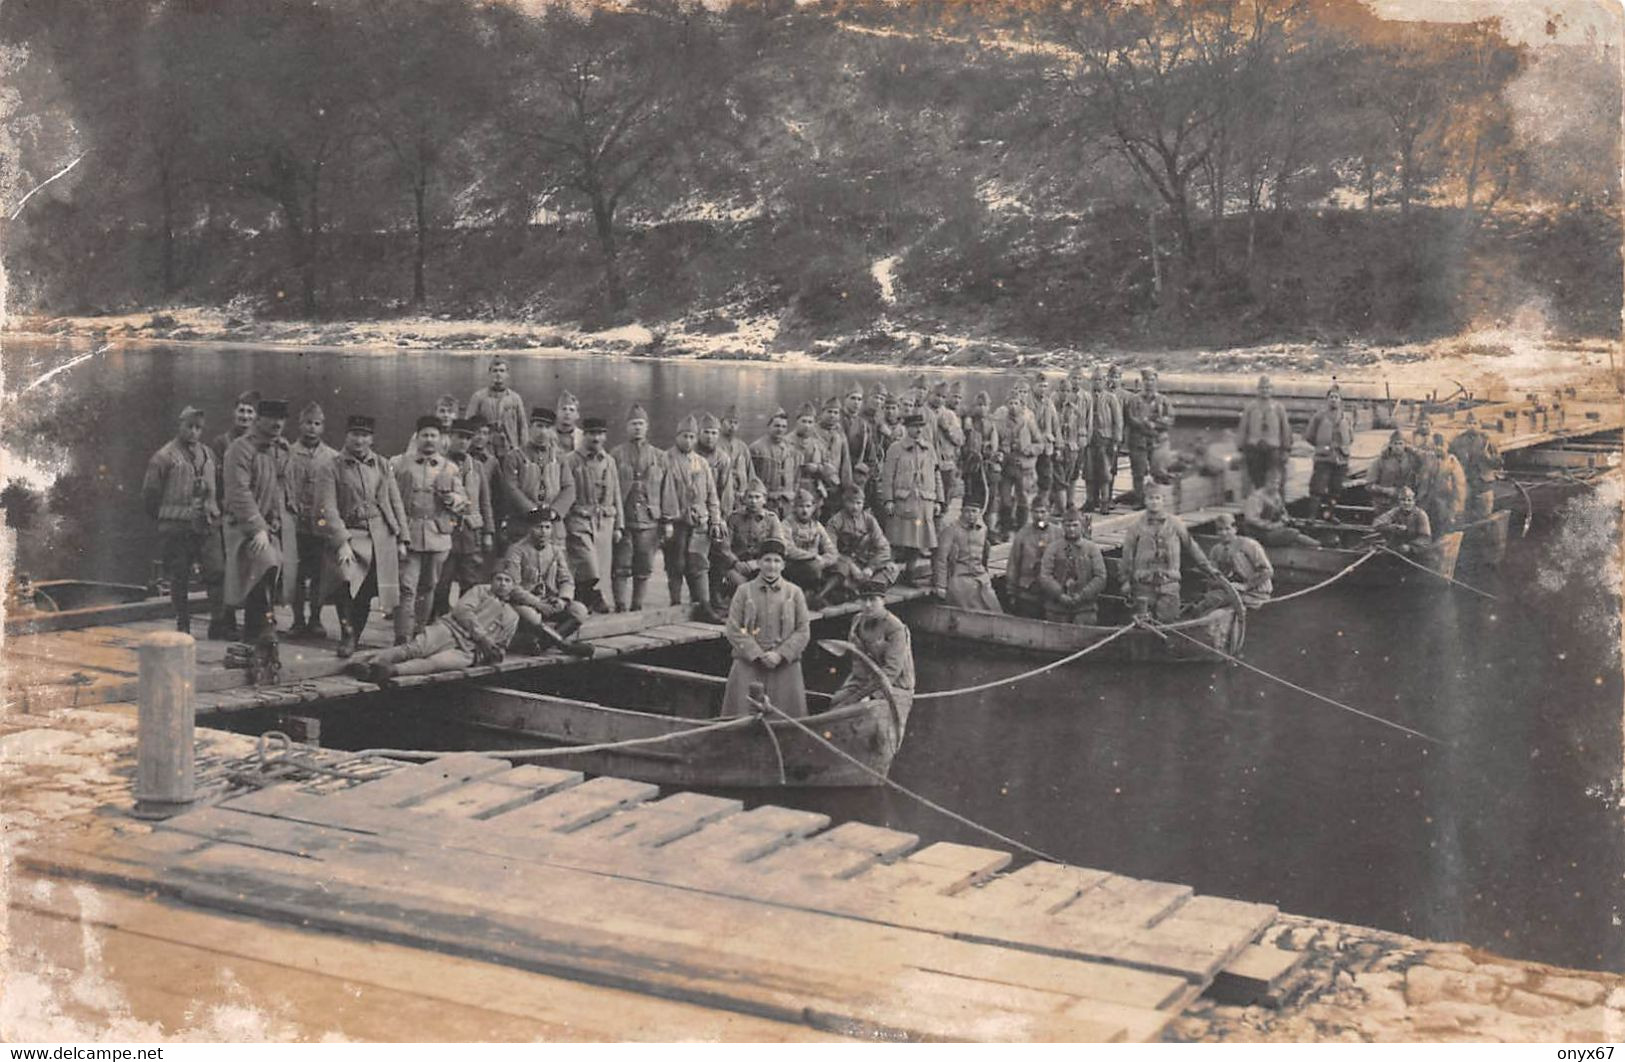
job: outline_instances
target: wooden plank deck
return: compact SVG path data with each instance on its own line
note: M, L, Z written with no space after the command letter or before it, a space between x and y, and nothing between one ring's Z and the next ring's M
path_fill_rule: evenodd
M911 835L854 822L830 828L822 815L692 794L658 797L653 786L532 767L463 752L351 786L281 784L172 818L151 832L76 852L57 846L20 856L29 873L166 896L191 906L538 973L562 982L602 986L619 994L839 1035L912 1040L1151 1040L1225 968L1242 960L1275 915L1273 907L1192 895L1187 887L1125 878L1104 871L1037 863L1008 872L1009 853L955 844L918 845Z

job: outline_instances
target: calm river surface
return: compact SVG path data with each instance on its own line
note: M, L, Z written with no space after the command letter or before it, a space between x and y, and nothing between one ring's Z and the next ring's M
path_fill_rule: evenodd
M1069 862L1192 885L1197 891L1277 904L1285 911L1345 920L1567 965L1625 971L1625 839L1619 807L1622 683L1616 647L1596 609L1618 610L1598 583L1575 584L1562 593L1534 592L1540 574L1552 570L1557 531L1540 527L1513 545L1502 571L1475 576L1496 602L1458 591L1388 593L1339 588L1253 615L1245 655L1251 664L1336 699L1440 738L1429 745L1237 668L1194 666L1161 669L1081 664L984 695L920 705L892 775L900 782L973 819ZM144 579L157 548L137 497L145 458L170 435L173 414L188 401L208 409L210 437L224 428L238 390L324 403L332 430L352 411L379 416L381 449L400 450L415 418L446 390L464 399L483 382L484 358L420 353L383 356L158 347L105 353L63 372L12 406L3 438L16 480L18 456L62 475L47 518L10 493L21 567L36 575ZM759 434L767 412L883 373L575 357L515 359L514 387L529 400L552 401L563 387L616 424L634 398L650 408L658 443L688 410L740 403L746 436ZM995 843L891 791L799 791L770 800L919 833L925 840ZM1031 668L1034 661L919 644L920 689L958 687ZM5 350L7 397L83 348L10 343Z

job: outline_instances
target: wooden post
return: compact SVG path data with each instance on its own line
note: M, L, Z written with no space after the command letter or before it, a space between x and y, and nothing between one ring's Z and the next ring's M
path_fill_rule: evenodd
M138 720L138 759L135 789L136 815L143 818L164 818L187 809L195 799L194 741L195 641L189 634L172 631L152 634L139 645Z

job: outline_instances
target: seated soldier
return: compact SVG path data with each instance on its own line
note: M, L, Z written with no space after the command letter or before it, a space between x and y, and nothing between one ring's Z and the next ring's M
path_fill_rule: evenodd
M1256 489L1244 500L1242 513L1244 534L1265 545L1280 546L1293 545L1320 546L1317 540L1297 530L1290 521L1278 484L1271 481Z
M826 571L835 563L837 553L836 542L816 516L819 501L811 490L804 488L797 491L792 503L790 516L782 522L783 539L786 545L785 577L811 594L822 585ZM808 606L816 609L824 606L815 593Z
M849 630L848 642L874 664L889 685L892 698L900 712L908 711L914 695L915 676L910 633L906 625L886 608L885 598L889 583L870 579L860 584L858 590L862 610L854 617ZM831 698L830 709L834 709L885 694L880 679L871 668L859 661L854 661L848 676Z
M517 584L540 602L540 609L523 603L515 606L526 634L545 646L554 646L571 655L590 657L594 653L593 646L570 640L579 632L590 612L585 605L573 599L574 583L567 561L554 536L556 513L545 505L526 514L527 536L509 546L502 565L513 577Z
M1372 525L1373 532L1382 539L1389 548L1401 553L1412 555L1425 551L1432 545L1432 529L1428 514L1417 505L1415 491L1409 486L1400 489L1398 505L1379 516Z
M861 585L866 582L880 582L889 588L895 581L900 568L893 561L889 543L877 518L865 508L864 489L857 484L849 484L841 490L841 509L829 521L827 529L835 539L837 555L817 596L827 603L837 603L857 595Z
M725 609L738 588L754 578L758 570L761 544L770 539L784 541L784 533L777 515L767 508L767 491L760 478L752 477L745 488L742 508L727 517L727 535L716 542L711 569L712 591L716 599L712 607Z
M1249 610L1256 609L1268 601L1273 592L1273 567L1260 543L1254 539L1238 535L1234 517L1229 513L1219 513L1214 522L1219 540L1208 552L1208 557L1220 575L1234 587L1244 607ZM1234 598L1229 591L1217 587L1205 594L1198 607L1198 615L1234 604Z
M1098 597L1107 584L1108 573L1102 550L1089 539L1090 517L1075 509L1069 509L1063 518L1060 537L1053 540L1045 547L1039 567L1038 585L1043 597L1043 617L1046 621L1094 626L1098 616Z
M1401 488L1415 485L1416 457L1406 443L1402 432L1396 429L1391 434L1383 449L1368 470L1366 477L1367 490L1379 505L1395 501Z
M517 586L511 572L505 568L494 573L491 583L476 586L461 597L449 613L425 626L424 631L391 648L354 657L344 670L381 683L398 675L418 675L466 669L477 664L499 663L518 628L519 617L515 606L528 606L540 612L543 603Z

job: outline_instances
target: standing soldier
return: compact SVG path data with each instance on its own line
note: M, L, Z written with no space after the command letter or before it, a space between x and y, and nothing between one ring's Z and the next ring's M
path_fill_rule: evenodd
M1238 434L1247 472L1249 492L1257 489L1273 478L1278 477L1284 490L1286 463L1292 441L1292 435L1285 406L1273 398L1273 383L1266 374L1258 379L1256 398L1248 402L1239 417Z
M427 415L418 419L414 452L397 458L393 472L406 517L403 539L407 547L400 570L400 601L394 620L395 644L402 644L425 629L443 566L450 552L455 518L466 513L468 503L457 468L440 454L441 441L440 418Z
M583 441L583 433L579 428L579 403L576 397L568 391L563 391L558 398L555 409L555 421L554 428L556 449L561 459L582 448Z
M1035 373L1032 385L1030 405L1037 430L1039 452L1035 464L1036 486L1036 496L1049 498L1057 486L1055 471L1055 456L1060 430L1058 410L1050 398L1048 381L1041 372Z
M1400 489L1406 486L1414 486L1416 462L1415 455L1405 441L1402 431L1394 429L1383 449L1370 467L1367 474L1367 490L1378 503L1378 509L1384 504L1396 501Z
M225 498L224 477L224 459L230 444L250 431L256 419L260 393L256 390L247 390L237 396L233 410L232 424L229 430L215 437L211 445L216 461L215 496L223 507ZM210 639L237 640L239 633L235 607L226 607L223 591L220 603L212 616L208 635ZM224 580L225 569L224 538L224 521L216 527L214 547L215 560Z
M374 596L386 615L399 605L399 569L408 548L403 536L408 523L398 486L384 459L372 450L376 424L372 416L352 415L347 422L344 450L317 471L317 494L323 518L321 527L329 547L324 559L324 584L332 587L339 614L340 640L336 655L345 659L352 655L367 624Z
M1164 471L1160 454L1166 452L1174 419L1174 410L1170 401L1158 391L1158 375L1155 369L1146 368L1141 371L1142 384L1139 392L1128 397L1124 410L1132 480L1137 502L1142 505L1148 476L1160 478Z
M809 491L814 497L816 506L821 508L825 498L840 488L839 467L817 426L818 409L810 401L803 404L798 411L795 430L788 442L798 451L796 489Z
M903 579L911 584L914 580L913 562L922 557L928 558L937 545L936 520L941 511L941 490L935 453L924 441L925 416L915 411L904 418L906 437L892 444L885 457L879 488L887 520L887 536L904 571Z
M188 405L179 415L176 436L150 458L141 489L146 513L158 521L163 561L178 631L190 633L191 574L194 563L200 567L208 594L212 617L219 614L223 572L218 546L220 511L218 496L218 460L203 441L205 413ZM222 637L211 617L210 639Z
M505 526L506 542L516 541L528 535L528 514L544 507L555 514L555 538L563 542L560 513L569 513L574 497L574 483L568 467L567 457L559 451L559 436L554 429L556 415L552 410L538 407L532 410L527 441L523 446L511 449L501 458L498 471L498 496L502 503L496 507Z
M964 489L960 474L961 451L965 441L965 434L959 416L947 404L947 383L939 381L932 388L926 401L933 418L934 437L930 440L936 453L943 489L942 499L945 506L964 497Z
M934 587L936 595L952 606L965 609L998 613L1004 612L992 586L987 564L989 549L986 530L980 511L966 504L961 509L959 520L946 528L934 557Z
M289 411L285 400L260 400L252 427L228 446L224 461L224 497L225 601L228 607L244 607L243 640L275 643L275 619L272 609L277 593L279 574L297 577L297 554L291 528L284 528L287 507L284 485L287 443L282 434Z
M1486 497L1502 465L1501 457L1493 441L1480 428L1476 415L1470 411L1466 414L1464 429L1450 442L1449 450L1458 460L1466 477L1468 494L1465 518L1472 521L1487 518L1493 508L1493 497Z
M467 419L483 418L492 427L492 452L499 457L511 449L523 446L528 438L526 408L520 395L509 387L509 365L505 358L499 356L492 360L488 368L489 384L473 393L467 405L465 415Z
M1353 424L1343 411L1340 390L1334 386L1327 394L1324 408L1312 415L1305 432L1305 439L1314 449L1313 467L1310 484L1310 492L1322 520L1334 520L1348 466L1353 440Z
M760 695L784 714L799 718L808 714L800 660L810 640L810 618L803 591L783 577L785 543L772 539L762 542L757 575L736 590L730 604L725 632L734 654L725 690L721 716L742 716L756 711L751 702L753 687L760 687Z
M670 604L681 604L683 585L687 584L695 618L705 622L722 622L711 607L708 577L712 542L724 533L723 518L712 463L696 451L699 431L697 419L691 415L682 419L677 428L674 447L666 451L668 508L666 514L672 532L663 545Z
M1422 480L1419 503L1426 512L1435 538L1441 537L1453 529L1461 521L1466 503L1468 486L1465 473L1458 459L1447 449L1443 435L1435 433L1433 437L1433 448L1427 459L1427 474Z
M452 423L446 459L454 468L467 501L466 510L455 517L450 551L434 590L431 618L437 618L451 609L450 592L454 581L462 594L485 581L486 559L494 549L494 517L489 485L482 467L470 454L475 430L470 420L458 419Z
M629 411L626 424L628 438L611 451L620 488L623 534L613 550L613 596L616 612L642 611L656 551L672 532L665 516L671 503L667 495L666 472L668 462L665 453L648 442L648 415L640 404L634 403Z
M1075 488L1083 466L1083 456L1087 447L1089 428L1093 420L1093 407L1086 394L1080 392L1076 367L1062 383L1062 400L1058 409L1059 433L1056 445L1056 464L1058 471L1050 500L1052 511L1055 507L1070 508L1075 504L1074 497Z
M898 567L893 561L890 544L874 515L865 508L863 490L854 483L842 488L842 507L825 526L835 541L837 557L817 595L827 602L833 603L856 592L864 581L878 581L889 587L896 579Z
M565 518L567 557L580 599L597 613L609 613L612 609L603 592L603 580L613 571L615 550L624 535L625 521L617 464L606 451L607 424L603 418L589 416L582 424L582 448L565 455L565 469L573 484L572 505Z
M1180 594L1183 559L1188 556L1194 565L1214 576L1216 572L1179 517L1166 511L1169 490L1165 485L1153 482L1148 484L1144 511L1126 533L1121 550L1121 568L1125 594L1132 601L1136 617L1149 616L1163 623L1177 620L1181 608Z
M961 469L964 492L962 506L974 505L997 518L997 497L1001 476L1001 440L990 414L990 395L984 390L973 396L971 405L963 420L965 442L961 452ZM990 537L1000 533L996 525L990 523Z
M1095 625L1098 618L1098 597L1107 584L1108 573L1102 550L1089 537L1089 517L1074 508L1063 515L1061 536L1047 545L1042 557L1039 579L1043 600L1043 617L1046 621L1079 625Z
M1087 506L1100 513L1109 513L1114 502L1115 482L1119 451L1124 438L1125 429L1121 397L1116 387L1117 369L1115 365L1104 371L1097 365L1091 381L1094 416L1090 445L1090 479Z
M1041 497L1032 504L1029 521L1012 536L1007 560L1005 586L1010 612L1015 615L1035 619L1043 618L1045 604L1040 581L1040 570L1046 549L1056 537L1050 523L1050 510L1047 500Z
M300 411L300 434L288 452L285 476L285 492L291 521L294 525L298 563L296 572L291 581L291 599L293 620L288 633L290 638L305 636L318 640L326 639L319 615L328 597L322 576L323 562L327 541L318 525L322 515L316 492L316 472L318 467L336 456L338 452L324 442L325 415L319 404L311 402Z
M866 408L866 402L862 388L856 385L848 389L841 415L841 427L845 436L851 472L850 482L867 491L884 457L884 452L879 446L873 415Z
M734 464L736 476L733 508L742 505L744 488L754 476L752 453L749 446L738 434L740 419L736 405L728 405L719 419L720 432L716 448L728 454ZM722 487L719 479L719 493Z
M1001 447L1001 479L998 524L1007 531L1022 526L1025 522L1037 489L1037 463L1040 447L1037 425L1029 407L1030 393L1027 383L1019 378L1012 387L1006 403L994 413L992 419Z
M819 412L818 435L824 444L829 462L837 471L837 484L830 489L829 507L832 511L839 508L839 488L853 482L853 472L847 438L841 419L841 407L838 399L831 397L824 402Z
M750 445L750 455L755 477L761 481L767 493L768 505L781 520L787 517L793 500L800 473L800 450L786 439L789 423L787 415L781 407L770 416L768 423L768 433Z
M751 469L748 455L722 445L720 420L711 413L703 412L698 419L699 430L696 451L710 466L716 486L718 501L724 519L742 504L744 490L751 477Z

